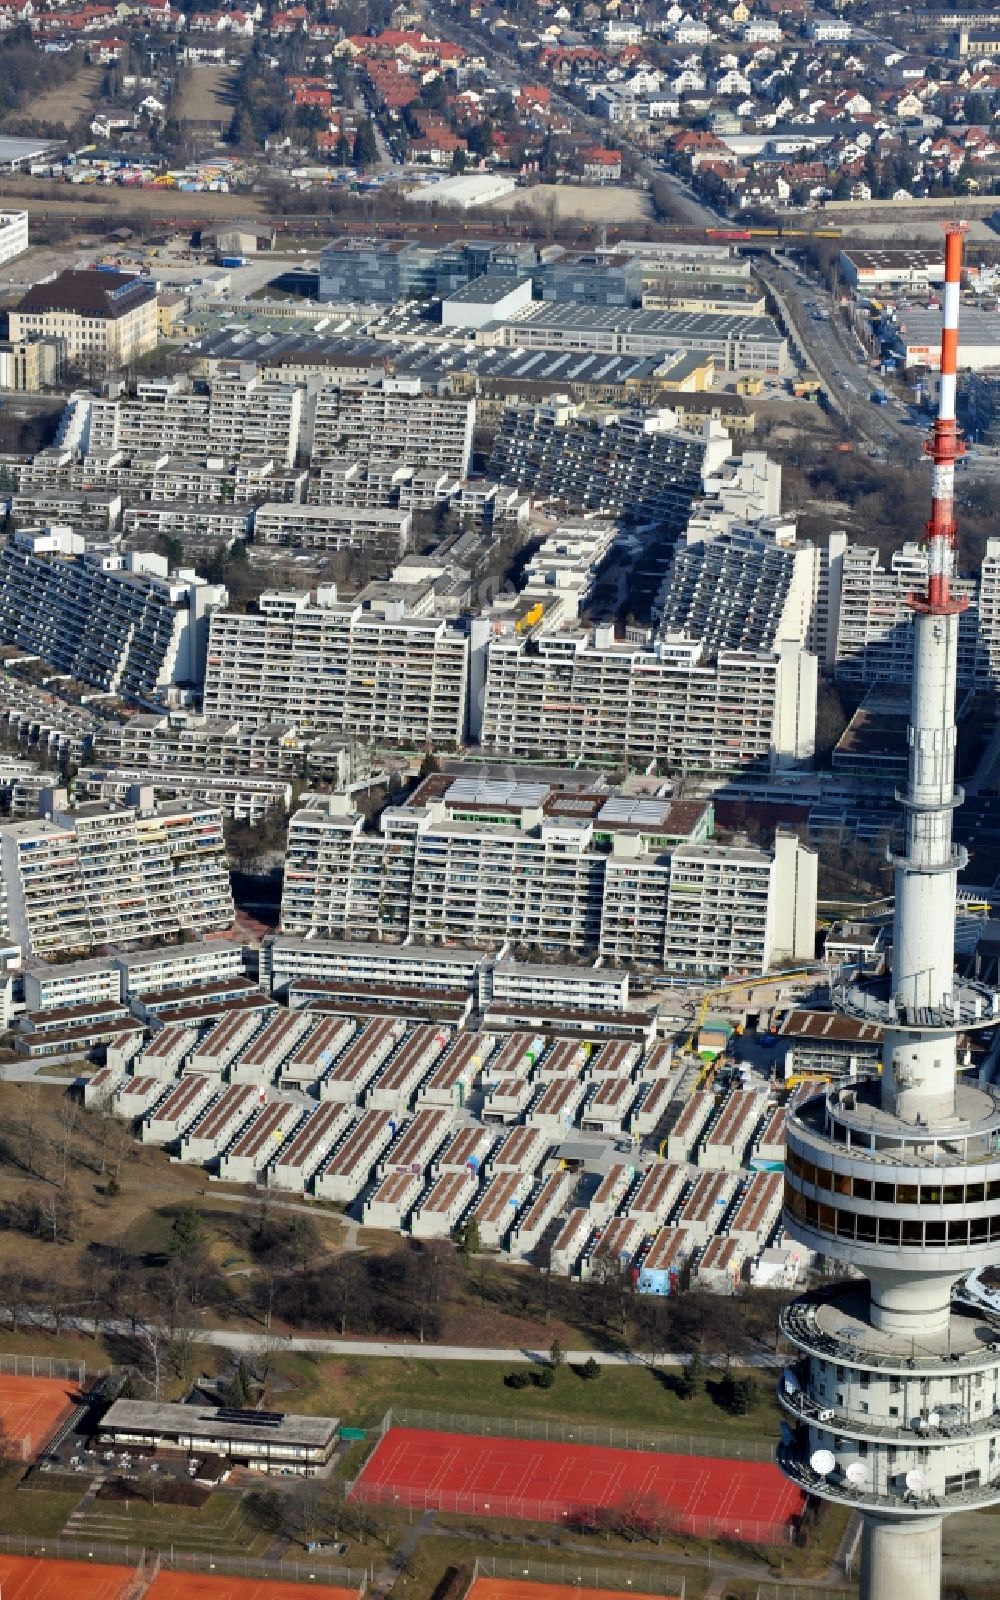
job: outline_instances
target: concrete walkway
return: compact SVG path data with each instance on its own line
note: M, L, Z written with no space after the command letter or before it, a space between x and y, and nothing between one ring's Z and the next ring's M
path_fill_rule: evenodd
M333 1337L289 1336L258 1328L251 1331L198 1327L177 1330L179 1334L201 1342L239 1352L254 1352L266 1341L282 1350L331 1356L367 1357L412 1360L536 1363L549 1361L547 1348L479 1347L405 1341L383 1341ZM682 1367L693 1358L687 1353L668 1353L655 1357L650 1353L568 1349L564 1356L569 1363L582 1363L592 1358L600 1366ZM64 1330L78 1332L91 1337L101 1334L132 1339L133 1325L128 1319L69 1317L63 1323ZM783 1365L783 1358L768 1351L748 1354L740 1358L740 1365L768 1370ZM20 1327L48 1327L44 1312L21 1314ZM729 1364L731 1352L700 1353L700 1358L710 1364Z

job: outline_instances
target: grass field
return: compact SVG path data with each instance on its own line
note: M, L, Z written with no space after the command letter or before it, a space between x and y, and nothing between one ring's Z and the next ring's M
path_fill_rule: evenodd
M82 1495L86 1486L85 1481L75 1490L58 1489L51 1491L44 1488L44 1478L37 1480L42 1488L17 1488L23 1467L0 1467L0 1534L16 1534L42 1538L52 1538L59 1534Z
M759 1374L760 1404L749 1417L732 1417L703 1392L688 1402L679 1399L673 1389L668 1371L639 1367L604 1367L598 1380L586 1382L567 1366L559 1370L552 1388L506 1388L503 1377L512 1370L509 1363L357 1358L332 1360L285 1354L278 1365L288 1381L296 1386L283 1396L288 1408L312 1414L333 1413L349 1425L372 1427L394 1406L488 1417L563 1420L616 1428L641 1427L735 1439L775 1439L779 1430L779 1416L768 1374Z
M234 105L234 71L231 67L204 65L188 70L177 114L179 120L217 120L227 123L231 117Z
M31 115L41 121L59 123L68 128L93 109L97 97L102 75L102 67L81 65L78 71L71 81L53 88L34 97L30 106Z

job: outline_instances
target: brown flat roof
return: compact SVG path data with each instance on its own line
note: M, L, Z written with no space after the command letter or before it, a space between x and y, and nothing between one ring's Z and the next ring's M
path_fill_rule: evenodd
M883 1037L883 1028L877 1024L853 1019L838 1012L793 1010L782 1021L778 1033L783 1037L796 1037L854 1044L861 1043L876 1045L881 1044Z

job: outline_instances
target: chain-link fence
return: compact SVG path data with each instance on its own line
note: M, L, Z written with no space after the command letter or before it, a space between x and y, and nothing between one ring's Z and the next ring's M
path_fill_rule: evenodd
M361 1600L367 1585L367 1570L330 1565L312 1557L271 1561L237 1555L179 1550L172 1546L106 1543L90 1540L60 1538L42 1539L19 1535L0 1535L0 1550L4 1553L90 1563L98 1563L134 1569L155 1554L165 1569L275 1582L320 1584L352 1590Z
M385 1414L381 1428L382 1436L393 1426L432 1431L604 1447L617 1449L764 1462L774 1461L775 1444L769 1441L731 1437L724 1438L638 1427L624 1428L555 1420L533 1419L514 1416L505 1418L482 1417L419 1409L395 1408Z
M671 1534L683 1534L691 1537L770 1545L790 1542L794 1530L786 1518L761 1519L732 1513L728 1515L703 1514L680 1510L651 1495L621 1507L523 1496L497 1494L491 1491L432 1489L367 1481L361 1476L350 1489L351 1498L363 1504L464 1516L478 1516L538 1523L597 1533L629 1523L638 1538L648 1539Z
M671 1596L671 1600L685 1600L686 1577L659 1567L631 1567L617 1560L614 1565L601 1566L582 1562L538 1562L490 1557L477 1557L474 1567L474 1579L483 1577L561 1586L604 1590L621 1593L631 1590L640 1593Z
M86 1363L76 1360L68 1360L47 1356L0 1353L0 1375L69 1380L85 1389L87 1381Z
M833 1587L820 1587L810 1584L797 1585L793 1583L780 1585L764 1584L753 1585L752 1581L744 1580L743 1586L748 1599L752 1596L752 1600L857 1600L857 1586ZM733 1588L735 1592L739 1592L739 1586L734 1583Z

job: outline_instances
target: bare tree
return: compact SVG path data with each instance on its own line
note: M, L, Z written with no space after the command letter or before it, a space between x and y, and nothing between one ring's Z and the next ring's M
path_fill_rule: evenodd
M264 1391L268 1391L271 1377L282 1347L282 1341L276 1337L267 1336L254 1342L250 1354L254 1375Z
M140 1352L143 1379L152 1389L154 1399L160 1399L167 1368L168 1353L171 1337L169 1330L161 1324L151 1321L139 1325L136 1330L136 1337Z
M60 1165L59 1183L61 1189L66 1187L74 1137L78 1125L80 1112L78 1103L72 1094L66 1094L60 1107L56 1137L55 1141Z
M31 1302L33 1281L21 1266L15 1263L5 1270L0 1278L0 1305L6 1312L9 1319L11 1331L16 1334Z
M41 1088L33 1083L27 1086L21 1100L22 1115L20 1121L20 1131L24 1141L24 1161L28 1172L36 1176L36 1160L42 1134L40 1115L41 1111Z
M202 1360L204 1345L197 1331L193 1329L179 1328L174 1330L167 1347L167 1358L174 1375L186 1383L190 1381Z

